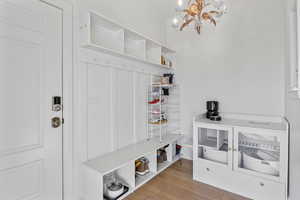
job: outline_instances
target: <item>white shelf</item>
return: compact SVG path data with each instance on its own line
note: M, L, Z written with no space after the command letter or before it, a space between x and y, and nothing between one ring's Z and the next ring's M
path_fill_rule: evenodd
M137 61L154 66L159 67L166 69L173 69L175 61L175 51L138 33L123 26L95 12L88 12L87 17L81 26L82 40L82 47L90 49L96 51ZM173 66L171 67L161 64L161 56L164 56L173 62Z
M171 70L173 70L173 68L170 68L164 65L163 65L142 59L141 58L126 54L125 53L110 49L104 47L96 44L88 43L83 45L82 46L82 47L96 51L106 53L115 56L117 56L125 58L136 61L146 64L150 64L150 65L166 69Z
M136 184L136 189L138 188L152 179L155 175L156 174L150 171L149 173L143 176L136 176L136 182L135 186Z
M174 160L170 161L166 161L162 163L158 164L157 168L158 166L157 173L159 173L163 171L171 165L178 161L180 158L179 156L176 156Z
M154 149L158 149L166 145L178 140L182 138L183 136L179 134L167 134L163 139L161 143L159 137L154 137L148 141L146 139L145 141L134 144L128 146L115 151L85 162L85 166L86 165L91 168L104 175L113 171L127 163L131 160L135 160L140 158L145 155L146 155L151 152L153 152Z
M171 162L167 161L162 162L164 163L158 163L157 165L157 169L158 173L162 171L167 168L167 167L171 165Z
M174 84L155 84L154 82L153 87L169 88L171 88L177 86Z

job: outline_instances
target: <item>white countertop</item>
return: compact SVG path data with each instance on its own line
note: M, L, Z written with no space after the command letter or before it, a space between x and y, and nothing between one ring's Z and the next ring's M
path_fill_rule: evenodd
M125 147L113 152L105 154L105 155L97 157L84 163L86 165L102 174L106 174L127 163L132 160L135 160L149 153L153 152L162 147L166 145L174 142L177 140L181 139L184 135L176 134L168 134L167 136L163 137L163 140L164 141L160 142L159 137L155 137L151 138L148 142L147 140L134 144Z
M213 121L201 116L199 116L194 119L194 123L203 123L210 124L227 126L244 127L254 128L265 129L277 130L282 131L286 131L288 127L288 123L283 119L282 122L276 122L253 120L238 119L222 118L222 120L220 121Z

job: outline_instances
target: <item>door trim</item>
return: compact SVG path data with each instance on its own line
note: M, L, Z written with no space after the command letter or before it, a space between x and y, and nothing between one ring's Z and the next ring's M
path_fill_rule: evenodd
M62 52L63 64L62 68L63 90L63 116L64 120L63 131L63 175L62 179L63 189L62 187L63 195L63 200L73 200L73 187L74 183L73 178L73 77L74 55L73 42L74 38L73 31L73 5L64 1L60 0L38 0L55 7L62 11L62 20L63 28L62 26L63 33L62 38Z

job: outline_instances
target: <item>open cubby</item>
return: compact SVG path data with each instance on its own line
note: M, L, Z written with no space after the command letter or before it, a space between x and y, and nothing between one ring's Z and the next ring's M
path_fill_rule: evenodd
M162 55L173 63L174 67L174 61L175 51L172 50L159 43L121 25L95 12L88 12L87 17L81 26L82 47L90 49L94 51L106 53L115 56L137 61L154 66L170 69L170 67L166 65L161 65L161 59Z
M125 30L125 54L135 57L145 60L146 58L146 40L140 36L130 31Z
M115 51L122 53L124 52L124 31L121 27L102 18L97 17L95 14L91 14L90 17L90 26L91 32L90 30L91 37L90 35L91 42L95 44L103 47L110 50Z
M177 141L173 143L172 146L172 160L175 161L173 160L177 160L179 159L181 155L182 147L183 146L179 145L178 141Z
M104 175L103 176L103 199L106 200L110 200L110 198L108 198L108 191L107 187L112 181L117 180L117 182L122 184L124 186L124 192L120 196L118 199L122 198L123 196L127 196L133 189L135 186L135 180L133 174L134 170L134 166L132 162L127 163L127 164ZM128 188L128 191L125 190Z
M144 175L140 175L136 173L135 176L135 186L138 187L142 185L148 181L155 176L155 174L157 171L157 164L156 166L157 161L156 152L152 152L146 155L141 157L141 158L144 157L149 161L148 168L149 166L149 172Z
M161 64L161 48L162 50L161 46L160 46L155 43L150 41L147 41L146 46L146 59L150 62L158 64Z
M161 56L164 58L165 62L166 63L162 63L160 64L166 65L166 66L171 68L174 67L175 63L175 55L174 51L171 50L167 48L163 47L162 46L161 52Z
M169 144L157 150L157 171L159 172L163 170L168 167L173 160L172 159L172 144ZM165 160L161 162L160 163L159 158L160 149L163 149L164 147L166 154L166 160Z

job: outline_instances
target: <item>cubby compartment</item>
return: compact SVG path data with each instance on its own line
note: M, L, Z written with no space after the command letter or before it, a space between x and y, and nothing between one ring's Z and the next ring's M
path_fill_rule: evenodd
M155 43L151 41L147 41L146 46L146 57L147 61L157 64L161 64L161 48L162 50L161 46L160 46Z
M125 33L125 54L144 60L146 59L146 40L140 36L130 31L126 30Z
M156 152L152 152L140 158L135 161L135 186L138 187L142 185L148 181L155 176L155 174L157 171L157 161Z
M126 196L134 189L135 185L134 170L134 166L131 162L121 167L120 168L108 173L103 176L103 199L106 200L114 200L119 199L125 196Z
M111 22L95 14L91 13L90 14L90 42L103 48L121 53L125 52L124 51L124 29L118 25Z
M171 164L172 160L172 149L170 144L169 144L162 147L157 150L157 171L159 172L163 170L169 166Z
M140 34L117 23L104 16L93 11L94 12L89 12L80 21L80 30L81 46L90 50L105 53L114 56L136 61L153 66L165 68L171 68L165 62L162 66L162 61L168 60L170 65L170 63L174 64L175 52L161 44Z
M177 141L173 143L172 146L172 159L173 161L178 160L181 156L182 146L178 144L178 141Z
M167 48L163 47L162 46L161 53L161 64L167 66L165 67L173 68L175 63L175 52Z

